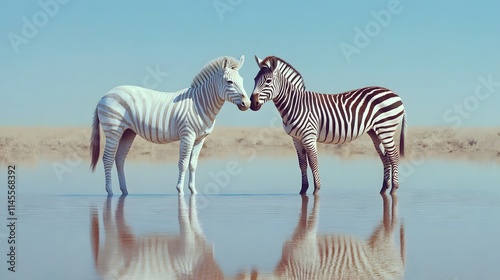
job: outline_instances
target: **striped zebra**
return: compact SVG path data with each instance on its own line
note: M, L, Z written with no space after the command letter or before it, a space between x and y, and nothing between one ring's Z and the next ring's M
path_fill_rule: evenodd
M318 192L321 186L317 153L317 142L326 143L340 144L352 141L366 132L371 138L383 164L384 170L384 178L381 193L385 192L388 188L392 177L392 194L399 187L398 178L398 170L399 154L404 155L404 139L406 124L404 108L400 97L388 89L380 87L367 87L339 94L323 94L306 90L302 76L287 62L274 56L270 56L262 60L255 56L256 61L260 69L255 78L255 85L251 98L251 110L258 111L265 102L273 100L281 116L286 133L292 137L297 154L302 177L302 186L300 194L305 194L308 188L307 169L308 162L312 171L314 182L314 195ZM397 127L402 121L399 152L395 149L394 137Z
M188 210L183 196L178 196L178 219L180 230L180 235L168 234L149 234L137 237L126 222L124 215L125 196L120 196L114 217L111 212L111 198L107 198L103 208L103 219L104 237L102 245L100 241L100 226L98 212L95 208L91 209L91 242L95 269L100 279L118 279L122 280L131 279L208 279L213 280L224 279L224 275L215 258L213 248L206 240L197 217L196 202L195 196L191 195L189 209Z
M195 181L195 173L199 155L205 139L213 130L216 117L226 100L234 103L243 112L251 105L243 86L243 80L238 71L244 64L244 55L239 60L229 57L220 57L209 62L195 77L190 87L173 93L161 92L134 86L120 86L113 89L100 100L95 110L91 140L91 169L94 170L100 154L100 132L99 125L101 125L106 138L103 160L105 173L106 189L108 195L112 195L111 172L114 162L116 163L120 187L123 195L128 193L125 180L124 163L129 150L137 134L150 142L164 144L180 140L179 173L176 188L179 194L183 194L184 179L186 171L189 165L189 188L192 194L196 194Z
M394 242L398 224L397 205L397 196L392 194L392 208L391 210L388 195L383 194L383 219L367 240L361 240L351 235L325 234L317 235L317 227L319 211L319 196L315 195L313 208L309 217L307 216L308 202L308 196L302 196L302 203L301 212L297 226L290 240L285 243L282 250L282 257L272 274L262 274L255 268L250 275L240 274L239 279L271 279L275 280L312 279L316 280L327 279L368 279L372 280L379 279L403 279L405 266L405 242L404 227L401 223L399 230L399 237L400 245L398 249Z

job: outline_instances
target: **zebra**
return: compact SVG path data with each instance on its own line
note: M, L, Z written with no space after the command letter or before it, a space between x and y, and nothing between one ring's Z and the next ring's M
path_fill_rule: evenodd
M112 196L111 171L115 161L122 194L128 194L124 171L124 161L137 134L149 142L164 144L180 140L180 152L178 164L179 173L176 188L179 194L183 194L184 179L186 171L189 165L189 180L188 185L192 194L196 194L195 181L195 173L200 152L206 137L213 131L215 120L225 101L229 101L235 104L241 111L245 111L251 105L243 86L243 80L238 71L243 65L245 56L241 56L239 61L231 57L220 57L208 62L194 78L190 87L171 93L162 92L135 86L120 86L113 89L101 98L95 110L94 115L90 148L91 152L91 170L94 171L100 154L100 132L99 125L101 125L106 138L103 160L105 173L106 190L108 194Z
M124 208L126 196L121 196L116 207L114 219L112 213L112 200L109 196L103 205L103 214L104 242L100 244L100 225L98 211L95 207L91 207L91 230L90 234L95 271L101 279L215 279L225 279L223 272L215 258L212 245L207 242L197 216L196 201L195 195L191 195L188 208L183 196L178 196L178 220L180 231L179 235L163 233L148 234L141 236L135 236L124 216Z
M290 240L286 241L283 246L281 258L271 275L260 273L257 269L253 269L250 274L240 273L237 279L288 279L385 279L403 279L405 267L405 232L403 223L400 223L399 232L400 245L398 249L394 242L398 223L397 205L398 201L396 194L392 194L392 209L391 209L388 195L383 193L383 212L381 222L376 226L368 240L361 240L351 235L329 234L317 234L317 227L319 212L319 195L314 196L314 202L311 214L307 217L308 199L306 195L302 196L302 206L297 226Z
M255 78L255 84L251 99L251 110L258 111L265 102L273 100L281 116L284 129L288 135L292 137L297 154L302 177L302 185L300 194L305 194L309 185L307 175L307 164L311 168L314 181L314 195L318 192L321 186L317 150L317 142L339 144L349 142L366 133L370 136L378 154L382 161L384 170L384 179L380 193L386 193L392 176L392 194L399 187L398 172L399 152L404 157L404 138L406 130L406 123L404 107L400 97L388 89L376 86L362 88L338 94L323 94L306 90L303 79L300 73L288 63L282 59L274 56L269 56L262 60L255 56L256 61L260 69ZM395 148L394 135L400 122L402 122L399 151Z

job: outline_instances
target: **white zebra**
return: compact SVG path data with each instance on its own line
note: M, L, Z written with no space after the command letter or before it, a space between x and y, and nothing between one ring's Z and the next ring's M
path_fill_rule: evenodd
M207 243L197 217L196 202L194 194L190 199L189 211L182 195L178 197L178 219L180 230L180 235L166 234L153 234L142 236L136 236L126 222L124 215L125 196L120 197L113 220L111 209L112 198L107 198L103 208L104 243L100 244L100 229L97 209L91 209L91 242L96 273L104 280L111 279L129 280L136 279L208 279L212 280L224 279L224 275L215 258L212 246Z
M394 243L394 234L397 228L398 221L397 212L397 197L393 194L392 211L389 210L389 197L383 194L383 217L381 223L376 227L368 240L361 240L349 235L327 234L317 235L317 226L319 211L319 195L315 196L311 215L307 217L308 196L302 196L302 207L298 224L290 240L283 245L282 257L272 274L263 274L255 269L248 275L243 274L238 275L239 279L271 279L275 280L312 279L316 280L327 279L345 279L349 280L356 279L362 280L367 279L371 280L380 279L402 279L404 275L405 255L405 245L404 226L400 224L400 247L398 251Z
M164 144L180 140L179 173L176 188L179 194L183 194L184 176L189 165L189 188L192 194L196 194L195 181L195 172L199 155L206 136L210 134L214 128L215 120L225 101L229 101L237 105L242 112L246 110L251 106L243 85L243 80L238 71L244 63L244 55L239 60L229 57L220 57L209 62L195 77L190 87L173 93L169 93L133 86L120 86L113 89L100 100L95 111L90 147L92 156L91 169L95 170L100 151L100 123L106 137L103 159L107 193L112 196L111 171L115 161L116 165L120 187L123 195L128 193L125 180L124 167L125 158L137 134L147 140L155 143Z

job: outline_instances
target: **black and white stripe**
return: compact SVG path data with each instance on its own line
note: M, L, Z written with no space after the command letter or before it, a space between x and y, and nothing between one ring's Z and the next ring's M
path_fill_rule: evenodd
M305 279L325 280L334 279L365 279L376 280L403 279L405 268L405 232L403 224L398 222L397 205L397 195L392 195L392 208L387 194L383 194L383 217L368 239L363 240L351 235L339 234L317 234L317 226L319 217L319 196L314 196L314 204L310 215L308 217L308 196L302 196L302 206L297 227L289 240L283 244L282 257L271 274L261 273L255 268L250 275L240 275L240 279L296 280ZM398 231L399 224L399 249L395 243L395 236Z
M188 209L183 196L178 196L178 221L180 229L180 234L162 233L136 235L126 221L124 214L126 195L119 198L114 216L111 208L112 198L107 198L102 212L103 235L101 232L98 212L96 208L91 209L91 240L95 269L100 279L204 279L224 279L223 271L217 263L212 245L206 239L197 216L196 201L195 196L191 196Z
M259 110L266 101L273 100L282 118L285 130L293 139L297 153L302 176L302 183L301 194L305 193L308 187L307 172L307 163L311 167L314 179L315 188L314 193L318 192L321 187L317 157L316 142L339 144L349 142L366 133L370 136L383 163L384 169L384 179L381 192L385 192L392 180L392 193L399 187L398 178L398 171L399 155L404 156L404 137L406 126L404 106L399 96L388 89L381 87L367 87L339 94L323 94L305 90L304 82L299 72L282 59L272 56L261 60L256 57L260 70L255 78L255 85L251 100L251 110ZM394 137L397 127L402 122L399 153L395 146Z
M95 111L91 142L91 153L92 157L91 168L94 170L99 157L100 141L99 123L106 137L106 142L103 158L107 193L112 195L111 178L111 170L115 161L116 162L121 192L127 194L124 170L125 159L136 135L154 143L164 144L180 140L179 173L176 189L182 195L185 173L189 165L189 188L192 193L196 193L195 182L195 172L199 155L206 136L210 134L214 127L216 117L226 100L237 105L239 109L243 111L248 109L250 103L243 86L243 80L238 71L242 66L244 61L243 55L238 62L235 58L225 57L214 59L205 66L193 80L191 87L172 93L161 92L136 86L121 86L113 89L100 100Z

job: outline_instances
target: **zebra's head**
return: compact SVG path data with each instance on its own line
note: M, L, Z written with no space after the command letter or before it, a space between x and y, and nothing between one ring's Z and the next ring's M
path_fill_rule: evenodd
M262 60L255 56L256 61L260 69L255 78L255 84L253 92L251 96L251 104L250 108L254 111L259 110L264 103L270 100L274 100L282 94L288 94L297 90L303 91L305 88L304 82L301 74L288 63L282 59L274 56L269 56Z
M276 72L277 66L276 68L277 60L275 59L264 59L267 61L264 62L255 55L255 59L260 69L258 73L254 79L255 83L253 92L251 96L251 104L250 108L254 111L258 111L264 103L274 98L275 92L274 80Z
M232 64L229 59L230 58L225 57L223 63L223 67L224 71L221 85L221 89L219 91L220 97L225 100L233 103L242 111L246 111L250 106L250 101L247 95L243 85L243 79L240 75L238 71L242 66L244 62L244 55L242 55L237 65Z

